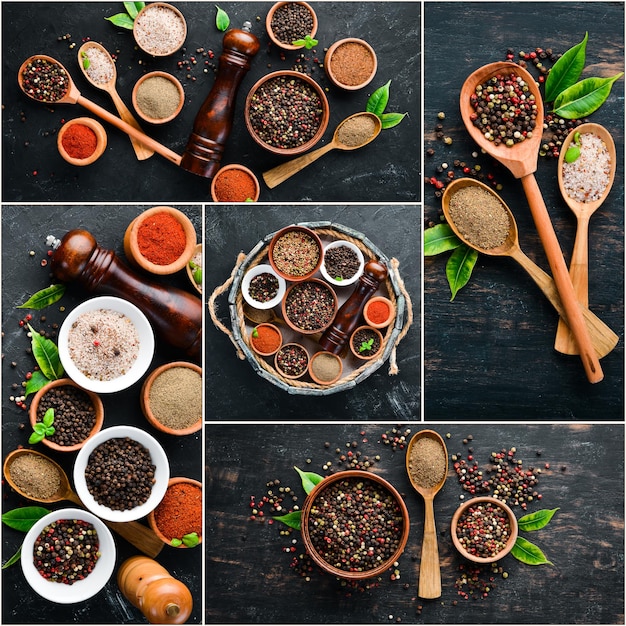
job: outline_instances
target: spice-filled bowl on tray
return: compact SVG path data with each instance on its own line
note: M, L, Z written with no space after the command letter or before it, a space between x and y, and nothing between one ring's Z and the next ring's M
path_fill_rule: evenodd
M363 273L365 264L364 256L360 249L353 243L346 240L342 240L338 239L327 244L324 249L322 263L320 267L320 271L323 277L333 286L342 287L349 286L355 283Z
M155 206L143 212L130 223L125 232L124 239L124 249L127 259L136 266L148 272L159 275L167 275L175 273L183 269L192 257L197 241L196 231L190 219L180 210L167 206Z
M318 19L316 13L311 5L305 2L293 1L277 2L271 7L266 16L266 31L272 43L280 48L287 50L297 50L303 48L307 37L314 38L318 27Z
M110 530L98 517L87 511L76 508L65 508L51 512L37 521L27 533L22 545L20 558L22 570L27 582L36 593L47 600L60 604L71 604L85 601L100 592L111 578L115 566L116 556L116 547ZM71 538L73 551L67 551L65 560L56 561L57 552L65 552L65 547Z
M58 343L59 357L67 375L82 388L97 393L114 393L130 387L145 374L153 358L155 346L154 333L145 315L133 304L121 298L110 296L98 296L80 304L68 314L59 331Z
M107 147L107 134L101 123L91 118L85 117L80 117L68 121L61 127L57 135L57 148L64 160L75 166L89 166L101 157Z
M285 322L293 331L306 335L310 335L322 332L330 326L334 319L338 309L338 299L336 293L330 285L321 279L312 278L307 280L291 284L288 288L282 302L282 315Z
M514 546L518 532L518 524L515 515L509 506L496 498L485 496L470 499L458 507L452 518L451 525L451 535L454 546L462 556L471 561L482 564L491 563L498 561L508 554Z
M214 202L240 203L245 202L254 202L258 201L260 194L260 185L257 177L250 169L245 166L238 164L229 164L220 168L212 180L211 185L211 196Z
M371 578L381 575L397 561L404 550L408 539L410 524L408 510L400 494L387 480L372 472L357 470L339 471L327 477L315 486L306 498L302 510L301 527L303 540L307 551L315 563L328 573L341 578L359 580ZM361 537L363 533L374 536L371 542L362 542Z
M191 548L202 543L202 525L203 519L202 496L202 483L194 479L183 477L171 477L164 497L154 510L150 512L147 519L150 527L165 544L179 548Z
M81 448L87 439L99 432L102 427L104 418L104 408L101 398L95 393L81 388L68 377L51 381L36 393L29 408L29 418L33 433L29 442L35 440L54 450L62 452L74 452ZM50 434L45 432L50 426L55 430Z
M344 90L353 91L361 89L371 82L377 72L377 56L371 45L362 39L354 38L346 38L336 42L329 47L324 57L324 70L330 81L336 86Z
M244 300L251 306L256 309L267 310L273 308L281 303L287 288L285 279L275 271L271 265L265 264L260 264L247 271L242 280L241 287Z
M192 434L201 429L203 416L202 409L202 393L203 389L202 370L199 366L193 363L181 361L178 361L162 365L151 372L144 382L140 396L141 407L145 417L152 426L160 431L171 435L182 436Z
M136 82L132 92L132 101L134 109L143 120L152 124L163 124L171 121L176 118L183 108L185 97L183 86L177 78L169 73L161 71L153 71L144 75Z
M290 70L284 70L270 73L258 80L252 87L247 96L244 110L245 124L251 136L256 143L270 152L284 156L291 156L302 154L314 146L322 137L328 125L330 112L328 101L323 89L310 77L302 73Z
M374 296L367 301L363 310L363 316L367 325L377 329L385 328L391 324L395 318L396 314L396 308L393 302L388 298L384 296Z
M306 348L302 345L296 342L290 342L281 346L274 356L274 364L276 369L282 377L292 380L300 379L308 371L310 356Z
M343 372L343 361L339 356L327 351L318 351L311 356L308 370L309 375L314 382L320 385L325 386L332 385L340 379Z
M249 340L250 345L255 352L260 356L265 357L273 356L280 348L283 342L282 332L276 325L269 323L262 323L257 325L250 331Z
M163 2L154 2L145 5L139 12L133 22L133 35L139 48L145 52L155 57L162 57L171 55L181 48L187 35L187 25L183 14L171 4Z
M131 426L115 426L104 429L87 441L78 453L74 466L73 475L76 492L87 509L102 519L117 522L133 521L142 518L152 511L164 497L170 476L169 463L165 452L159 442L147 432Z
M312 277L320 268L323 257L323 245L321 239L315 231L304 226L292 225L284 228L275 233L270 242L268 249L268 259L271 266L278 275L289 281L302 281Z
M373 359L381 353L383 345L383 337L381 332L377 329L366 325L363 325L356 328L350 336L350 349L353 355L358 359L366 361Z

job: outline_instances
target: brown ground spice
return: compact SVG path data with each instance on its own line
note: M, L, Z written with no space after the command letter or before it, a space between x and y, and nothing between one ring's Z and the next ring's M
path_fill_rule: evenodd
M150 408L155 418L165 426L177 430L182 430L191 426L199 421L202 417L202 376L195 371L187 367L172 367L158 375L152 384L149 394L149 400Z
M59 472L55 465L47 459L35 454L22 454L14 459L10 466L9 471L11 477L17 487L30 497L38 499L47 499L57 493L61 485L61 481Z
M447 471L447 458L440 443L431 437L427 436L423 436L414 443L411 449L409 460L409 472L412 480L421 487L428 488L432 488L441 482L445 476Z
M374 59L370 51L360 43L352 42L346 42L337 47L332 56L330 62L330 69L336 80L342 84L349 86L354 86L359 85L367 80L370 76L374 68Z

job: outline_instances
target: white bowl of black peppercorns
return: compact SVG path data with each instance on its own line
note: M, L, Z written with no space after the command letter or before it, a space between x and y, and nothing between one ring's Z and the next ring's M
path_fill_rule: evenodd
M170 474L169 463L165 452L159 442L147 432L131 426L115 426L104 429L88 440L78 453L74 466L73 474L76 491L86 508L102 519L117 522L133 521L145 516L159 504L166 492Z

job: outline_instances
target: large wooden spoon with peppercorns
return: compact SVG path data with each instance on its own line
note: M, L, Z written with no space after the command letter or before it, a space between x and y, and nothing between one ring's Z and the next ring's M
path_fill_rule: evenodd
M509 169L514 176L520 179L560 297L570 330L575 338L588 380L592 383L600 382L604 377L597 353L594 349L556 234L534 174L537 168L539 150L541 143L544 112L542 97L537 84L531 74L517 64L509 62L497 62L483 66L472 73L463 84L460 94L460 111L467 130L478 146ZM512 131L520 135L500 141L494 140L497 133L480 127L476 106L478 98L488 108L488 103L482 91L477 97L477 89L492 79L501 80L503 91L497 94L505 94L502 104L508 107L516 107L522 102L527 112L533 119L533 125L526 122ZM534 100L528 109L528 100Z

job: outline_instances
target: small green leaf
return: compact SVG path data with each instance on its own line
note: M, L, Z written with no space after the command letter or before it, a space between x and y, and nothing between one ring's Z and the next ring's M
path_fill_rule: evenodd
M565 154L564 159L566 163L572 163L576 161L580 156L580 148L576 145L570 145Z
M386 84L374 91L369 98L366 105L366 111L374 114L380 117L384 112L389 100L391 79Z
M274 516L272 519L283 523L288 526L297 530L301 530L301 511L294 511L282 516Z
M50 380L55 380L62 377L64 370L60 360L57 346L50 340L44 337L34 330L30 324L27 325L31 333L31 343L33 354L39 366L42 373Z
M193 273L193 278L196 284L200 285L202 282L202 270L201 268L197 268Z
M55 284L39 291L34 294L24 303L16 307L20 309L31 309L40 310L56 302L64 295L66 288L65 284ZM86 67L83 62L83 64L86 70L89 66L89 59L85 56L87 63Z
M380 116L382 124L382 129L388 129L396 126L406 117L407 113L384 113Z
M50 426L46 428L45 432L45 436L53 436L56 430L54 426Z
M613 83L623 76L623 71L611 77L605 78L588 78L579 82L560 93L554 102L554 113L566 119L578 119L586 117L598 109L606 100L610 94Z
M134 20L126 13L120 13L109 17L105 17L104 19L111 22L115 26L129 30L132 30L134 26Z
M258 338L259 334L257 328L254 328L252 332L252 337L254 338Z
M561 92L575 84L578 80L584 68L588 33L585 33L583 40L578 44L567 51L558 59L550 71L546 79L545 88L545 102L553 102Z
M548 525L554 515L559 509L556 508L551 510L547 509L540 510L522 517L518 521L519 530L529 532L538 530Z
M11 528L21 531L26 532L40 519L47 515L50 511L42 507L36 506L28 506L10 510L2 515L2 522Z
M30 444L35 444L40 442L44 439L45 435L45 433L40 433L35 429L33 433L30 436L28 440L29 445Z
M218 30L224 32L222 31L226 31L230 23L229 17L227 13L217 5L215 5L217 10L215 23Z
M549 561L539 547L532 543L522 537L518 537L511 551L511 553L515 558L524 563L530 565L537 565L546 564L553 565L553 563Z
M373 337L366 341L363 341L359 347L359 352L364 352L372 349L374 339Z
M89 69L90 65L90 61L88 56L85 51L81 53L82 63L83 69L85 70ZM23 304L22 307L17 307L20 308L24 308Z
M192 532L187 534L182 537L182 543L186 546L191 548L197 546L199 543L199 537L196 532Z
M178 538L172 538L170 542L171 545L175 547L182 545L182 540Z
M449 225L445 222L424 230L424 256L434 256L439 254L459 247L462 243L454 233Z
M123 4L130 18L134 20L145 3L141 2L124 1Z
M294 465L294 469L297 471L301 478L303 488L308 495L315 486L323 480L324 477L312 472L304 472Z
M29 395L38 391L44 386L50 382L50 380L44 376L40 370L36 370L32 373L32 377L26 382L25 391L25 397L28 397Z
M7 561L2 565L2 569L5 569L9 567L20 560L21 556L21 546L14 555Z
M44 426L48 427L52 425L54 422L54 409L52 408L48 408L45 413L42 421L44 425Z
M299 39L292 41L292 45L297 46L304 47L307 49L311 49L318 44L318 40L313 38L309 33L303 39Z
M39 422L37 422L33 425L33 429L35 433L42 436L42 437L45 435L46 427L43 423Z
M451 292L451 297L450 301L453 301L458 291L467 284L470 278L479 253L462 243L452 254L449 259L446 266L446 274Z

